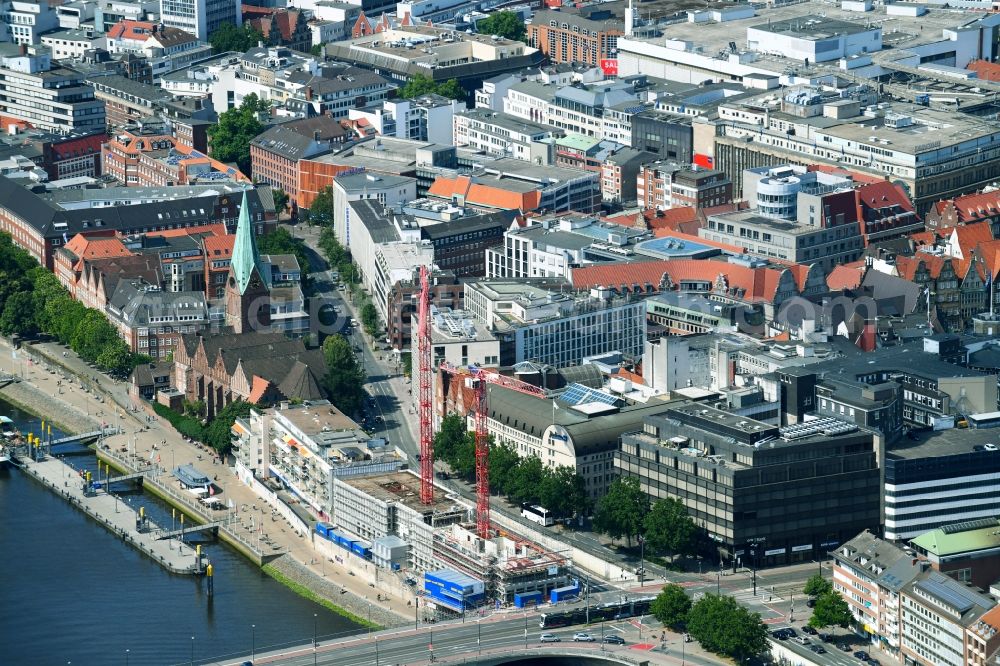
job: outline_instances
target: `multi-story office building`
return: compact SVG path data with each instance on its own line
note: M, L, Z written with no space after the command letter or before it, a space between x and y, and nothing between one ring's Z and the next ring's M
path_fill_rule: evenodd
M645 304L639 299L628 297L612 297L610 290L593 290L589 295L573 296L529 283L504 280L485 280L465 283L465 308L490 327L500 341L500 366L509 366L522 361L531 361L559 367L578 364L586 357L612 352L619 352L627 357L640 358L646 331Z
M103 131L105 127L105 110L103 102L95 99L93 89L85 80L84 75L65 67L53 67L48 49L41 47L22 47L20 54L0 58L0 115L27 122L34 127L60 134Z
M553 127L529 121L503 113L477 108L456 113L453 118L453 135L450 142L457 146L466 146L471 149L484 151L491 154L507 156L540 164L551 164L553 160L553 151L552 138L564 136L564 131Z
M861 115L859 103L850 118L833 111L820 122L809 117L789 118L800 101L784 103L756 99L720 105L714 140L715 167L725 170L739 190L744 170L779 163L806 165L821 164L846 168L901 183L909 192L918 214L922 215L939 200L952 198L984 187L990 183L1000 161L1000 124L985 118L910 105L893 107L881 112L885 118L871 118ZM825 109L828 104L812 104L819 109Z
M164 359L172 355L184 333L199 333L208 325L208 311L204 291L164 291L157 285L145 283L140 280L118 280L115 291L106 306L106 312L110 321L116 326L133 353L145 355L155 359Z
M347 134L338 122L329 116L319 116L289 122L270 128L253 139L250 144L250 154L253 173L256 180L282 189L288 195L290 202L297 202L299 191L299 161L329 152L334 145L343 143Z
M764 566L809 561L863 530L878 527L880 490L877 443L871 433L859 431L855 425L829 418L783 428L684 400L645 420L642 431L623 435L614 466L621 476L637 478L651 501L671 496L683 502L695 523L718 545L720 555L728 560L738 559L745 565Z
M542 10L534 13L531 21L527 26L527 38L528 44L541 50L552 62L567 63L582 63L597 66L605 59L615 59L617 52L617 39L624 34L624 24L618 20L602 21L593 20L565 11L556 11Z
M746 248L747 253L799 263L820 263L829 270L838 265L858 259L863 252L864 238L857 221L857 207L853 184L849 179L799 167L784 166L749 169L743 174L743 197L752 203L750 210L712 215L698 233L701 238Z
M555 216L530 217L525 226L512 226L503 233L502 245L486 250L486 276L494 278L569 277L571 269L595 263L614 263L618 261L636 259L636 245L651 238L652 234L646 230L599 222L595 217L575 214L563 214Z
M896 540L911 539L930 530L955 522L991 518L1000 513L1000 504L996 491L997 480L1000 476L1000 458L995 450L985 450L984 445L996 443L997 435L989 430L951 430L913 432L887 451L884 464L885 538Z
M975 631L976 642L969 641L971 630L977 629L982 617L997 604L992 598L940 573L931 571L903 588L900 596L902 633L901 650L905 662L919 666L967 666L971 664L985 664L1000 645L1000 635L995 629Z
M203 42L207 42L211 34L224 24L242 26L242 14L240 0L160 0L160 18L163 25L170 27L177 28L193 35Z

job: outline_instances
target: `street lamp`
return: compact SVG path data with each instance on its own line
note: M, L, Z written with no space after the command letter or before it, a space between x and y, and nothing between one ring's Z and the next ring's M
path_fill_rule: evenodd
M645 540L642 535L638 535L638 539L640 546L640 558L639 579L639 587L641 588L643 583L644 575L644 548Z
M125 651L125 662L126 666L130 665L129 664L129 655L130 651L131 650L127 649Z
M255 658L255 624L251 624L252 636L252 660L256 659Z
M193 666L194 644L195 637L191 635L190 654L190 662L191 666Z
M317 622L318 616L315 612L314 615L314 624L313 643L314 649L317 645Z

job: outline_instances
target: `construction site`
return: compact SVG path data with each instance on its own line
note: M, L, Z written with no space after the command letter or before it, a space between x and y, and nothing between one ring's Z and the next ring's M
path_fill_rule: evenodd
M567 557L550 552L529 540L495 527L490 521L486 386L497 384L531 393L541 390L487 369L443 367L439 370L452 373L468 392L476 429L476 503L473 507L454 494L434 485L433 451L432 382L428 272L422 267L417 344L418 411L420 422L420 472L405 470L333 478L333 523L323 525L324 535L360 556L411 579L423 574L425 607L442 615L461 613L486 605L522 605L547 601L553 590L564 591L573 588Z

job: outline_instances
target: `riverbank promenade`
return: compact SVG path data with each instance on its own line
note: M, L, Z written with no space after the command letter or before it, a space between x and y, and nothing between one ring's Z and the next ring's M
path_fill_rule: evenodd
M140 512L113 494L109 494L102 489L90 494L84 492L85 481L74 468L57 458L48 458L38 462L28 459L22 461L21 470L52 490L126 542L155 560L170 572L178 574L198 575L204 572L207 561L199 559L195 548L174 539L163 539L159 537L160 527L147 522L148 528L140 532L136 529L140 521Z

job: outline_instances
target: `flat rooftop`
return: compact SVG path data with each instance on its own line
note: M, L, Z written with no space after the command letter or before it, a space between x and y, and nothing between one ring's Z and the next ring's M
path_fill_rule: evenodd
M822 40L837 35L850 35L878 29L878 26L867 26L860 23L827 17L825 13L821 15L803 15L779 21L771 21L752 26L753 29L779 34L787 34L808 40Z
M912 431L910 435L901 439L886 452L887 458L910 459L949 456L975 452L973 447L988 444L1000 445L1000 430L992 429L954 429L935 431ZM999 455L1000 451L983 452L983 455Z
M420 478L414 473L402 471L386 474L362 477L352 477L340 478L343 482L380 501L400 503L420 513L466 510L463 506L446 497L443 489L438 488L432 505L424 505L420 499Z
M692 258L697 259L720 254L721 250L711 246L686 239L675 238L667 236L641 242L636 247L636 253L664 259Z
M308 406L277 410L276 413L293 425L305 435L312 437L331 431L360 430L360 426L349 417L344 414L331 404L320 405L314 404Z

